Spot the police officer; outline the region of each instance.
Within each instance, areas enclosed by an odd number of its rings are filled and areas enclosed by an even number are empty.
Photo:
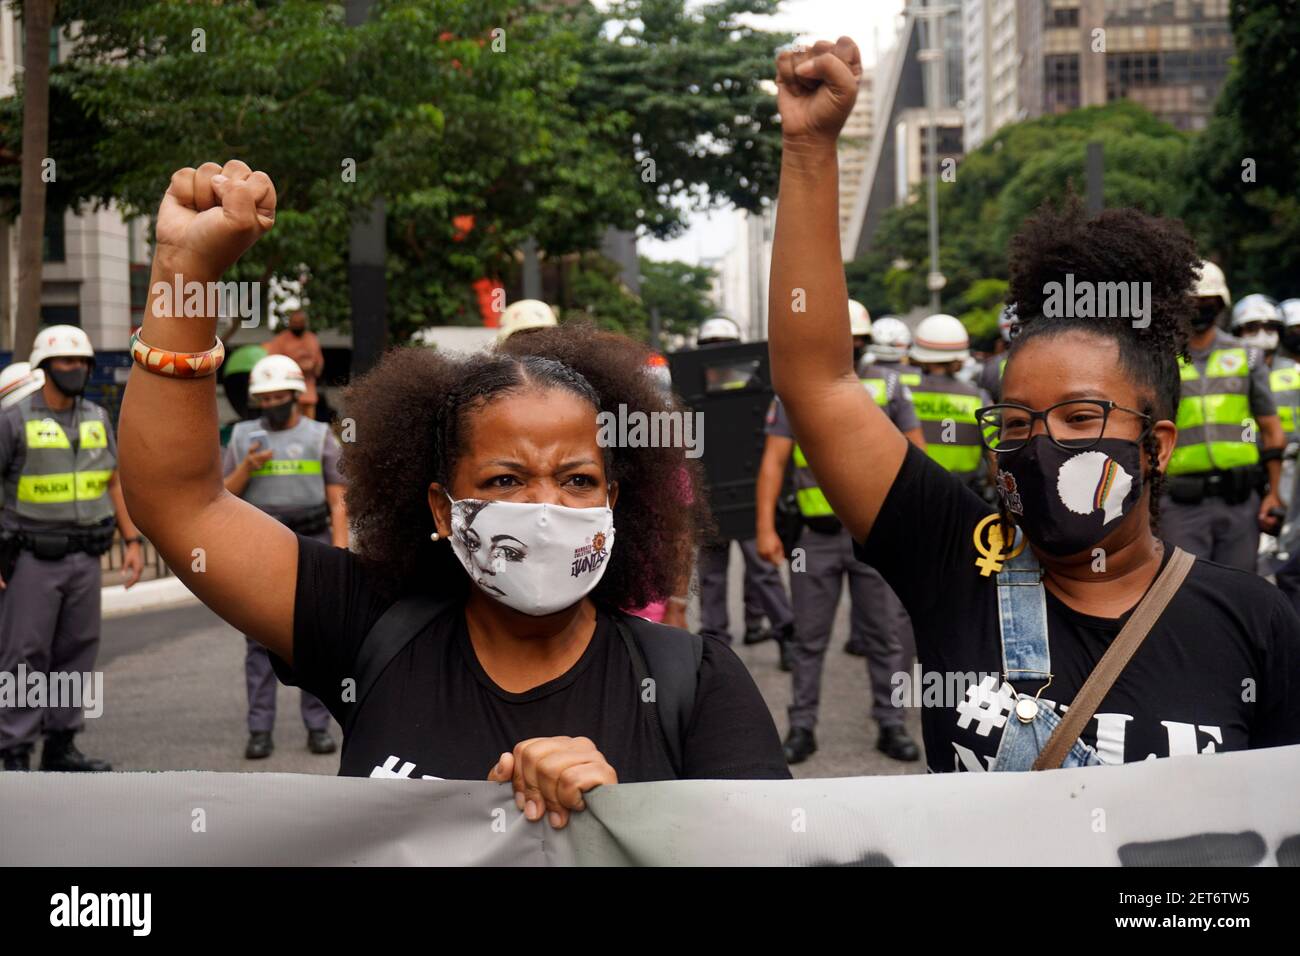
[[[922,373],[915,367],[906,364],[906,357],[912,343],[911,331],[903,321],[894,316],[882,316],[871,324],[870,330],[871,340],[867,349],[873,361],[866,367],[859,366],[859,374],[872,369],[880,369],[894,372],[909,389],[920,386]]]
[[[910,329],[899,318],[886,315],[873,322],[865,306],[854,300],[849,300],[850,326],[859,378],[875,395],[884,395],[888,389],[886,372],[893,372],[908,389],[920,385],[921,377],[919,370],[902,362],[912,341]],[[880,658],[880,648],[891,642],[899,643],[905,666],[909,664],[914,650],[911,623],[900,601],[878,572],[868,565],[858,585],[861,600],[853,602],[854,612],[850,616],[850,636],[844,647],[846,653],[855,656]],[[882,665],[877,664],[874,670],[879,671]]]
[[[817,751],[815,729],[818,715],[822,669],[845,575],[849,579],[850,621],[862,628],[873,700],[872,715],[879,727],[877,748],[896,760],[918,760],[920,751],[903,726],[903,712],[891,704],[892,675],[908,670],[915,643],[905,610],[876,571],[854,557],[851,537],[833,513],[795,440],[779,399],[774,399],[768,415],[767,437],[756,491],[758,551],[775,566],[784,559],[784,550],[775,529],[775,509],[787,463],[794,457],[796,498],[804,522],[790,574],[796,621],[789,728],[783,749],[789,764],[801,763]],[[863,384],[904,434],[918,445],[924,444],[907,388],[893,370],[881,368],[879,362],[862,366],[870,329],[861,325],[866,309],[857,314],[850,304],[855,366],[869,370]]]
[[[4,507],[0,515],[0,583],[4,587],[0,608],[0,671],[9,674],[92,675],[99,642],[102,580],[100,557],[112,547],[116,519],[126,543],[125,567],[127,588],[137,582],[143,566],[140,537],[127,512],[117,480],[115,437],[107,411],[82,397],[93,366],[93,348],[84,330],[64,325],[41,329],[33,345],[29,363],[45,375],[43,384],[0,412],[0,475],[4,489]],[[82,755],[73,740],[84,724],[81,706],[47,699],[44,706],[0,706],[0,756],[5,770],[28,770],[35,741],[44,734],[40,769],[57,771],[107,771],[109,763]],[[68,677],[46,682],[49,689],[71,686]]]
[[[1237,302],[1232,311],[1231,330],[1233,335],[1249,346],[1259,349],[1267,363],[1271,366],[1273,357],[1280,344],[1283,325],[1281,313],[1275,301],[1268,296],[1256,293],[1246,296]]]
[[[1269,537],[1261,568],[1262,573],[1274,572],[1279,564],[1286,561],[1295,544],[1296,532],[1294,514],[1296,504],[1294,490],[1297,443],[1300,439],[1296,429],[1297,416],[1300,411],[1300,369],[1292,357],[1295,353],[1291,347],[1300,346],[1294,331],[1289,337],[1285,335],[1289,322],[1282,308],[1267,295],[1253,294],[1245,297],[1234,306],[1232,322],[1234,334],[1247,344],[1261,349],[1269,369],[1269,386],[1276,406],[1286,445],[1284,450],[1279,493],[1287,495],[1287,517],[1276,537]],[[1295,314],[1290,321],[1293,326],[1300,321],[1300,314]]]
[[[995,345],[995,352],[985,360],[976,383],[990,398],[993,403],[1000,401],[1001,383],[1007,360],[1007,354],[1015,328],[1016,319],[1015,304],[1004,307],[999,317],[998,324],[999,335]]]
[[[348,545],[348,527],[343,501],[344,484],[338,466],[342,448],[327,424],[305,417],[297,400],[306,387],[301,369],[286,355],[269,355],[255,364],[249,379],[248,394],[262,412],[259,419],[237,423],[225,451],[223,465],[226,489],[273,516],[295,532],[345,549]],[[248,726],[250,734],[244,757],[248,759],[263,759],[273,752],[272,730],[275,722],[277,683],[267,651],[259,644],[246,638],[245,672],[248,701]],[[329,729],[329,712],[317,698],[302,690],[300,708],[312,754],[329,754],[337,748]]]
[[[791,666],[790,653],[794,638],[794,613],[777,569],[758,556],[755,539],[738,540],[744,562],[745,644],[754,644],[775,638],[780,646],[780,669],[788,671]],[[727,581],[730,556],[730,541],[717,541],[699,546],[697,558],[697,572],[699,581],[701,623],[699,632],[731,644],[727,594]],[[696,340],[700,348],[734,344],[742,341],[739,327],[731,318],[716,314],[702,323]],[[743,388],[748,380],[743,374],[727,369],[706,369],[706,388],[711,390]],[[771,626],[768,630],[761,626],[764,614]]]
[[[1204,559],[1252,571],[1256,569],[1259,531],[1272,532],[1279,528],[1282,504],[1278,494],[1284,436],[1270,388],[1263,352],[1220,330],[1218,323],[1231,301],[1224,274],[1213,262],[1203,262],[1195,291],[1196,303],[1189,346],[1190,363],[1179,359],[1182,394],[1177,414],[1178,440],[1167,469],[1168,481],[1160,507],[1163,538]],[[1267,469],[1269,491],[1261,497],[1256,491],[1261,461]]]
[[[925,440],[927,454],[947,470],[961,477],[974,490],[982,494],[983,449],[976,421],[975,410],[990,402],[979,387],[959,380],[954,376],[969,356],[969,336],[959,319],[947,314],[934,314],[920,322],[909,352],[912,362],[922,370],[921,384],[912,389],[912,398]]]

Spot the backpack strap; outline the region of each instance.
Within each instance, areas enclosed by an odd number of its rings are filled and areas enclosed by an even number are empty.
[[[684,775],[684,742],[691,723],[703,650],[703,638],[695,633],[654,623],[619,611],[614,617],[614,623],[627,648],[632,661],[642,702],[649,705],[661,732],[673,768],[680,778]]]
[[[453,606],[452,600],[421,595],[401,598],[388,608],[372,626],[363,639],[354,664],[357,685],[355,699],[346,715],[343,735],[347,736],[366,697],[383,672],[402,650],[434,620]]]

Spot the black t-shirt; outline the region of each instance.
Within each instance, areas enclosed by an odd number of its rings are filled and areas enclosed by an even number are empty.
[[[520,694],[498,688],[481,666],[470,641],[462,610],[440,617],[396,657],[373,686],[342,749],[340,775],[483,780],[502,754],[524,739],[549,736],[584,736],[590,738],[624,783],[676,778],[663,737],[642,697],[627,649],[607,613],[599,612],[595,633],[579,661],[563,675]],[[300,537],[294,624],[294,668],[272,658],[282,679],[310,690],[341,720],[344,680],[355,676],[354,665],[362,639],[388,606],[354,554]],[[790,776],[771,714],[741,660],[723,643],[706,637],[694,706],[682,749],[686,779],[782,779]]]
[[[1101,703],[1082,736],[1104,763],[1132,762],[1154,757],[1248,749],[1300,743],[1300,619],[1278,589],[1256,575],[1198,559],[1176,595]],[[911,614],[922,675],[916,694],[958,684],[955,674],[981,676],[965,686],[965,696],[922,707],[922,724],[929,768],[934,771],[989,770],[1014,702],[1001,680],[1002,662],[995,575],[980,576],[973,536],[977,523],[991,512],[988,505],[925,455],[911,447],[865,543],[855,546],[859,557],[881,572]],[[1046,600],[1052,682],[1039,701],[1067,707],[1131,613],[1109,620],[1072,611],[1048,590]],[[1015,691],[1034,695],[1037,683],[1015,681]]]

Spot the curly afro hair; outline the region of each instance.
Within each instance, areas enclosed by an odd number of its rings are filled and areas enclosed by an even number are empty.
[[[1079,330],[1113,339],[1119,346],[1121,363],[1136,382],[1152,391],[1154,413],[1161,418],[1174,418],[1179,398],[1178,356],[1186,352],[1189,319],[1195,307],[1191,294],[1200,260],[1193,241],[1180,221],[1149,216],[1131,208],[1105,210],[1094,218],[1088,218],[1077,195],[1070,193],[1059,207],[1047,204],[1027,220],[1009,245],[1010,302],[1016,306],[1019,328],[1010,348],[1012,356],[1030,338]],[[1150,282],[1150,324],[1136,328],[1131,317],[1044,317],[1043,312],[1049,282],[1064,283],[1067,272],[1079,283]]]
[[[354,420],[357,440],[344,445],[342,468],[347,478],[346,501],[358,555],[391,598],[419,592],[464,597],[470,581],[448,544],[429,540],[434,527],[426,497],[430,482],[448,483],[459,459],[472,417],[491,401],[528,389],[565,389],[593,404],[593,430],[597,411],[666,412],[677,408],[645,371],[649,350],[628,338],[579,323],[517,334],[491,352],[456,357],[421,348],[395,349],[345,392],[345,414]],[[614,513],[617,541],[601,581],[589,596],[606,609],[636,608],[673,594],[700,535],[709,525],[698,463],[686,458],[682,447],[605,448],[606,478],[619,484]]]
[[[1191,296],[1200,260],[1192,239],[1180,221],[1150,216],[1130,208],[1108,209],[1089,219],[1077,195],[1068,192],[1060,206],[1044,204],[1011,241],[1009,303],[1016,307],[1019,325],[1007,357],[1010,362],[1028,340],[1077,330],[1114,340],[1118,344],[1120,365],[1136,385],[1150,395],[1139,410],[1157,419],[1175,419],[1180,397],[1179,356],[1185,357],[1194,302]],[[1149,324],[1136,328],[1131,317],[1046,317],[1043,313],[1049,283],[1064,283],[1067,272],[1073,275],[1076,288],[1081,282],[1102,283],[1129,282],[1150,283]],[[1154,435],[1149,434],[1144,444],[1151,471],[1150,510],[1153,530],[1158,528],[1158,504],[1165,477],[1158,469],[1158,452]]]

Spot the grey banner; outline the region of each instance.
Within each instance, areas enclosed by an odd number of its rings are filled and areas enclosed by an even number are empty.
[[[1122,766],[1023,774],[977,773],[763,782],[705,781],[621,785],[597,790],[564,832],[523,820],[507,787],[481,782],[382,780],[279,774],[190,772],[101,774],[0,774],[0,865],[644,865],[1300,865],[1300,746],[1247,752],[1154,760]]]

